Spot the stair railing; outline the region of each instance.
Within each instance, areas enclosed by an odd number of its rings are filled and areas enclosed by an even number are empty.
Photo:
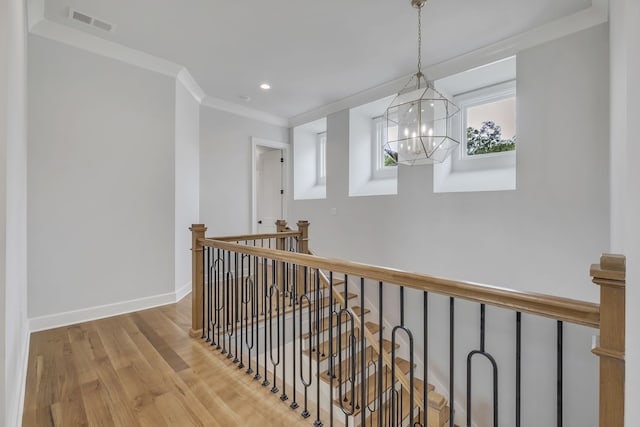
[[[466,426],[472,426],[472,361],[481,356],[491,364],[493,395],[493,425],[498,426],[498,363],[486,346],[485,331],[489,306],[514,312],[516,355],[514,378],[516,394],[514,416],[516,427],[521,426],[521,415],[523,314],[547,318],[556,323],[556,426],[562,426],[564,418],[563,400],[564,324],[570,323],[600,330],[600,342],[592,352],[600,357],[600,427],[622,427],[624,422],[624,345],[625,258],[618,255],[603,255],[599,264],[591,266],[591,276],[601,290],[600,304],[488,286],[310,255],[308,244],[308,221],[299,221],[297,231],[290,230],[284,221],[278,221],[276,233],[205,239],[206,226],[199,224],[191,226],[193,249],[192,337],[201,337],[243,369],[246,355],[248,366],[246,372],[279,394],[282,401],[292,399],[290,407],[297,410],[302,404],[302,417],[313,417],[315,426],[330,425],[454,427],[455,407],[454,377],[456,300],[460,299],[479,304],[480,346],[467,355]],[[422,352],[423,372],[416,372],[414,341],[421,335],[424,349],[429,347],[429,294],[448,296],[449,330],[449,403],[429,385],[429,350]],[[408,288],[422,294],[422,323],[411,328],[405,318],[405,295]],[[367,321],[366,290],[374,287],[377,294],[378,325]],[[398,311],[400,320],[384,335],[384,310]],[[408,361],[397,357],[401,335],[409,344]],[[392,308],[384,301],[389,292],[398,292],[398,304]],[[291,397],[286,393],[287,386],[292,388]]]

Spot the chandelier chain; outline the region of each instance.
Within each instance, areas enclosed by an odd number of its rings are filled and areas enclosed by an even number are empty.
[[[421,61],[421,48],[422,38],[421,19],[421,15],[422,7],[419,7],[418,10],[418,73],[422,72],[421,71],[422,66]]]

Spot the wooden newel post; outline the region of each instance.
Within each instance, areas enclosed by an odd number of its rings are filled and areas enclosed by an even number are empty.
[[[297,222],[298,231],[302,234],[299,240],[299,252],[304,254],[308,254],[309,252],[308,242],[309,238],[308,230],[309,228],[309,221],[305,220],[301,220]]]
[[[198,239],[204,239],[207,228],[204,224],[193,224],[190,228],[192,235],[192,325],[189,333],[191,337],[200,337],[203,329],[202,309],[203,299],[203,289],[204,285],[203,274],[204,269],[203,260],[203,246]]]
[[[625,257],[621,255],[602,254],[599,264],[592,265],[590,272],[594,283],[600,286],[600,344],[592,352],[600,357],[599,406],[599,427],[624,427],[624,417],[625,359],[625,278],[626,264]]]
[[[287,221],[285,220],[277,220],[276,223],[277,230],[275,230],[279,233],[288,231],[287,230]],[[285,238],[278,238],[276,242],[276,249],[283,250],[285,249]]]

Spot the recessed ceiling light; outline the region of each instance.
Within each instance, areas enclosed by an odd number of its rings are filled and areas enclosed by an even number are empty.
[[[260,84],[260,88],[263,90],[267,90],[271,89],[271,85],[270,84],[265,82],[265,83]]]

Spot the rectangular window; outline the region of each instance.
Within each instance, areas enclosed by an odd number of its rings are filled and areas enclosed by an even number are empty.
[[[317,185],[322,185],[326,184],[326,153],[327,135],[326,131],[317,134]]]
[[[464,130],[465,152],[466,156],[476,156],[516,150],[516,98],[514,93],[503,93],[488,97],[483,96],[464,106]]]
[[[387,133],[385,127],[385,121],[383,116],[372,118],[372,143],[373,177],[380,179],[389,178],[394,176],[396,165],[397,153],[397,149],[394,145],[398,143],[392,143],[392,146],[386,148],[387,138]],[[394,131],[397,135],[397,127],[387,130],[394,140],[395,138]]]

